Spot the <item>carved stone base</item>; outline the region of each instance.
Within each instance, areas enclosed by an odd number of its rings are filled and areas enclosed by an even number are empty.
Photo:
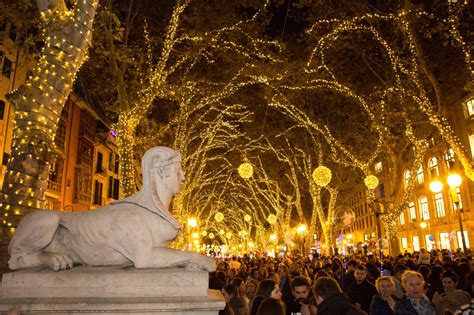
[[[71,270],[56,272],[49,270],[27,270],[3,274],[0,303],[0,311],[5,311],[15,305],[20,305],[23,314],[119,314],[192,314],[217,314],[219,310],[224,308],[225,304],[219,292],[208,291],[208,273],[204,271],[193,271],[180,268],[158,269],[144,269],[109,267],[98,268],[78,267]]]

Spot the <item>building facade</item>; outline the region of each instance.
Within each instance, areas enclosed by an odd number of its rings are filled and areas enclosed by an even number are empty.
[[[401,252],[409,252],[418,251],[422,248],[430,249],[448,249],[452,250],[463,249],[463,237],[466,248],[470,248],[474,241],[474,216],[472,208],[474,193],[474,187],[472,182],[464,176],[462,168],[453,151],[445,142],[439,139],[431,139],[429,149],[426,154],[422,165],[414,176],[415,184],[407,207],[398,220],[398,236]],[[379,236],[384,237],[384,231],[375,209],[370,209],[366,201],[364,190],[351,196],[347,205],[354,211],[356,218],[347,232],[351,234],[346,243],[358,248],[365,245],[373,252],[379,251],[379,244],[388,245],[386,241],[380,242]],[[474,151],[474,96],[471,95],[458,104],[450,113],[449,119],[454,130],[464,147],[469,149],[472,155]],[[376,195],[379,202],[383,203],[390,202],[385,199],[385,191],[391,191],[392,180],[380,161],[374,167],[380,183],[376,190]],[[454,173],[461,175],[462,184],[456,188],[450,188],[447,182],[448,175]],[[439,181],[444,185],[440,191],[433,192],[429,185],[434,181]],[[411,175],[407,164],[404,174],[404,190]]]

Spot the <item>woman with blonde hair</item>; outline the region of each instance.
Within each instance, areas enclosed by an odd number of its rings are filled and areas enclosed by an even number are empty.
[[[393,294],[395,289],[395,283],[392,277],[388,276],[382,276],[377,279],[375,284],[378,294],[374,296],[372,302],[370,306],[370,314],[385,315],[392,315],[394,312],[395,306],[399,299]]]
[[[428,297],[424,293],[424,280],[421,274],[417,272],[413,271],[404,271],[402,278],[402,285],[406,292],[403,296],[401,300],[396,303],[395,310],[394,314],[399,315],[435,315],[436,312],[431,302]]]

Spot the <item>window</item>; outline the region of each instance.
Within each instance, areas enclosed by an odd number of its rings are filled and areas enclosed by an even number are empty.
[[[9,157],[11,155],[8,153],[3,153],[2,165],[7,166]]]
[[[474,114],[474,98],[472,98],[466,102],[466,106],[467,112],[469,117],[472,117]]]
[[[384,185],[382,182],[378,187],[380,198],[384,198],[385,196],[385,192]]]
[[[446,215],[445,210],[443,197],[442,193],[438,193],[434,195],[435,199],[435,202],[437,217],[443,217]]]
[[[114,179],[114,183],[113,198],[114,199],[118,200],[119,199],[119,195],[120,183],[119,179]]]
[[[109,176],[108,187],[107,199],[108,198],[112,198],[113,194],[113,188],[114,180],[113,182],[114,178],[111,176]]]
[[[102,168],[103,160],[103,154],[100,152],[98,152],[97,156],[96,173],[102,173],[103,171],[103,166]]]
[[[433,248],[434,243],[434,239],[433,235],[425,235],[425,239],[426,249],[427,251],[431,251]]]
[[[92,178],[90,169],[85,169],[81,167],[75,167],[75,175],[74,198],[75,202],[90,205],[91,193]]]
[[[454,152],[452,148],[450,148],[446,151],[445,155],[445,159],[447,167],[450,169],[454,166]]]
[[[66,122],[64,119],[60,118],[58,122],[58,125],[56,133],[54,140],[57,148],[63,150],[65,149],[66,133]]]
[[[463,207],[462,203],[460,187],[456,187],[455,189],[456,191],[458,201],[459,201],[457,206],[455,202],[453,202],[453,213],[456,214],[459,207],[461,209]]]
[[[423,166],[420,166],[419,170],[418,168],[417,177],[418,183],[421,184],[424,182],[424,179]]]
[[[417,216],[416,215],[415,203],[413,202],[409,202],[408,208],[409,207],[410,220],[412,221],[416,220]]]
[[[3,58],[2,75],[8,78],[10,78],[11,74],[12,62],[6,57]]]
[[[469,136],[469,140],[471,153],[471,157],[474,158],[474,134],[470,134]]]
[[[119,155],[117,155],[119,154],[115,155],[115,166],[114,166],[115,168],[114,173],[117,174],[119,173]]]
[[[401,240],[401,245],[402,249],[407,249],[408,247],[407,237],[402,237]]]
[[[0,100],[0,120],[3,120],[4,119],[5,103],[3,100]]]
[[[450,240],[449,233],[445,232],[443,232],[439,234],[440,236],[440,248],[443,249],[447,249],[449,250],[451,246],[450,245]]]
[[[379,162],[375,164],[375,172],[378,173],[382,172],[382,162]]]
[[[439,171],[437,158],[436,157],[432,157],[429,161],[429,165],[430,173],[432,178],[440,176],[439,175]]]
[[[412,241],[413,239],[413,249],[414,251],[418,251],[420,250],[420,246],[419,237],[417,236],[413,236]]]
[[[111,171],[113,171],[115,168],[115,158],[113,153],[111,152],[109,152],[109,165],[108,169]]]
[[[409,170],[406,170],[404,174],[405,180],[405,187],[408,187],[409,179],[410,181],[411,174]]]
[[[96,205],[102,205],[102,194],[103,184],[100,182],[96,180],[95,179],[94,190],[94,195],[93,204]]]
[[[62,184],[62,177],[64,162],[64,160],[58,157],[50,165],[49,171],[48,182],[48,189],[53,191],[59,193],[61,192]]]
[[[400,220],[399,218],[400,224],[400,225],[404,225],[405,223],[405,214],[403,211],[400,215]]]
[[[422,220],[429,220],[430,218],[429,210],[428,201],[427,197],[423,196],[419,198],[420,213],[421,219]]]
[[[93,144],[84,138],[80,138],[79,141],[78,147],[78,151],[77,164],[81,164],[90,166],[90,168],[92,168],[93,158]]]
[[[459,248],[463,249],[463,247],[461,233],[462,232],[458,231],[457,232],[456,236],[457,234],[458,246]],[[466,244],[466,248],[470,248],[469,242],[468,233],[467,231],[463,231],[464,237]]]

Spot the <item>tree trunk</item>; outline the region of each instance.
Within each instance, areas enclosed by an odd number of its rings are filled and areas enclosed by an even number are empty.
[[[122,114],[119,119],[119,124],[120,126],[117,138],[119,156],[120,156],[120,180],[123,197],[127,197],[134,194],[137,188],[136,177],[134,152],[135,140],[135,132],[138,120],[138,118],[130,118]]]
[[[9,227],[16,227],[22,216],[33,210],[43,208],[44,195],[48,185],[49,164],[54,158],[54,139],[61,112],[72,87],[77,72],[85,59],[91,36],[91,31],[98,1],[94,0],[77,1],[74,8],[67,12],[63,2],[59,1],[55,2],[37,1],[45,23],[45,46],[37,66],[33,71],[33,75],[19,89],[7,96],[15,111],[15,120],[13,130],[11,156],[8,163],[2,190],[2,206],[6,220],[5,224]],[[48,5],[57,5],[53,10],[48,10]]]

